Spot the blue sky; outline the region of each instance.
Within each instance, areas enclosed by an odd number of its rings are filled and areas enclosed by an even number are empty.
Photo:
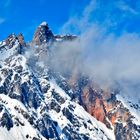
[[[90,3],[90,0],[0,0],[0,40],[6,38],[9,34],[14,32],[17,33],[22,32],[24,35],[26,40],[31,40],[34,31],[37,26],[43,21],[47,21],[50,27],[53,31],[55,33],[59,33],[59,29],[71,18],[78,15],[79,18],[84,15],[81,14],[86,6]],[[113,32],[117,34],[119,34],[126,31],[127,32],[135,32],[140,33],[140,1],[138,0],[115,0],[117,1],[111,0],[97,0],[96,5],[90,13],[90,20],[94,23],[98,23],[96,24],[107,26],[109,32]]]
[[[33,33],[36,27],[43,21],[47,21],[52,30],[57,33],[60,26],[61,26],[68,20],[69,16],[76,12],[76,11],[80,12],[85,5],[88,4],[89,0],[41,0],[0,0],[0,8],[1,6],[0,13],[0,39],[4,39],[9,33],[14,32],[19,33],[17,32],[22,32],[27,40],[32,38]]]

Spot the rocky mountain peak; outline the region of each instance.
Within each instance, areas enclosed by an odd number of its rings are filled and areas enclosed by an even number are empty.
[[[7,46],[13,46],[16,40],[17,39],[15,34],[13,34],[15,33],[11,34],[7,37],[5,41]]]
[[[33,44],[34,43],[37,45],[39,45],[47,43],[53,40],[53,34],[51,30],[49,28],[48,24],[46,22],[42,22],[37,28],[34,34],[33,40]]]
[[[9,46],[10,46],[10,48],[14,45],[15,45],[16,42],[18,42],[18,44],[22,46],[26,46],[26,44],[24,40],[24,35],[23,37],[22,33],[20,33],[17,35],[14,33],[10,34],[5,40],[6,44],[4,45]]]
[[[56,42],[71,41],[77,38],[77,36],[75,35],[69,35],[71,34],[63,35],[54,35],[52,31],[51,31],[47,22],[42,22],[37,28],[34,34],[33,39],[33,44],[40,45],[47,43],[47,44]]]

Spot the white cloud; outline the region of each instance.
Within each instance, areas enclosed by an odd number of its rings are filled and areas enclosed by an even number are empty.
[[[113,17],[114,15],[110,12],[114,8],[118,6],[117,3],[110,4],[111,7],[103,8],[109,11],[105,11],[105,19],[100,19],[102,23],[90,20],[90,16],[93,16],[97,14],[104,14],[99,4],[94,0],[92,0],[90,3],[80,15],[77,14],[73,16],[66,22],[62,28],[63,33],[67,32],[71,33],[76,31],[80,32],[79,39],[75,41],[70,43],[66,43],[62,44],[58,51],[53,52],[55,53],[56,64],[57,65],[53,64],[66,73],[67,68],[69,72],[71,70],[76,69],[78,71],[86,74],[93,77],[96,82],[103,86],[109,85],[113,85],[116,81],[122,85],[127,85],[125,83],[126,81],[130,83],[129,86],[125,87],[128,90],[125,92],[129,91],[129,88],[134,89],[130,86],[137,85],[139,85],[140,77],[140,66],[139,62],[140,58],[139,51],[140,53],[140,39],[139,34],[135,33],[129,33],[125,31],[120,36],[116,36],[115,33],[108,33],[108,23],[113,24],[111,19],[115,20],[116,26],[122,21],[128,22],[126,17],[124,20],[124,16],[120,17],[117,19]],[[129,12],[124,15],[130,17],[130,13],[135,15],[138,12],[123,2],[122,5],[119,5],[122,11]],[[135,90],[137,89],[133,90],[133,94],[137,91]],[[137,98],[140,98],[139,94]]]
[[[89,20],[92,15],[91,15],[93,11],[97,8],[96,1],[97,0],[91,0],[89,4],[85,8],[82,12],[78,13],[77,13],[71,17],[69,19],[63,26],[64,27],[62,27],[60,32],[69,33],[75,32],[78,33],[83,31],[81,30],[87,27],[87,26],[91,26],[88,24],[90,24]]]

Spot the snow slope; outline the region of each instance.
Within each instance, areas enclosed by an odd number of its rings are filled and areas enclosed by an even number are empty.
[[[107,140],[113,140],[114,138],[113,132],[111,130],[107,129],[105,125],[98,121],[85,111],[83,107],[76,102],[72,101],[70,96],[57,84],[56,80],[52,77],[44,69],[44,74],[40,73],[35,73],[31,66],[29,62],[21,52],[16,50],[21,50],[18,40],[15,40],[14,45],[10,48],[4,44],[1,45],[0,50],[1,55],[0,80],[0,139],[3,140],[26,140],[24,139],[39,140],[51,139],[60,140]],[[5,49],[2,48],[9,48]]]

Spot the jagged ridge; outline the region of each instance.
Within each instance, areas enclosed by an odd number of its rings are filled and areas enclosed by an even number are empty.
[[[27,59],[24,54],[28,49],[28,47],[21,44],[21,38],[16,37],[16,35],[10,35],[6,40],[1,42],[0,51],[0,55],[3,56],[1,60],[0,75],[0,126],[0,135],[2,140],[7,140],[7,135],[9,140],[13,140],[18,139],[23,140],[28,139],[35,140],[52,139],[61,140],[66,139],[71,140],[75,139],[79,140],[94,139],[95,137],[100,140],[101,139],[111,139],[111,136],[109,136],[109,130],[106,130],[105,126],[92,117],[84,110],[82,106],[72,100],[70,95],[73,94],[71,90],[64,91],[59,85],[62,81],[58,81],[54,75],[50,73],[49,69],[45,69],[39,66],[36,62],[36,54],[34,54],[32,61],[30,61],[30,58]],[[34,64],[34,69],[30,66],[32,66],[31,62]],[[40,44],[38,49],[42,49],[41,48]],[[36,73],[35,68],[39,71]]]
[[[54,35],[49,28],[47,23],[43,22],[36,30],[32,42],[28,44],[24,42],[24,38],[21,33],[17,36],[12,34],[5,40],[0,43],[1,66],[0,71],[1,74],[0,81],[0,134],[3,140],[7,139],[6,135],[8,134],[10,140],[19,139],[57,139],[66,139],[71,140],[76,139],[80,140],[81,139],[85,140],[92,139],[113,139],[120,140],[126,139],[131,140],[133,139],[138,140],[140,137],[140,121],[139,116],[135,115],[132,109],[140,111],[139,105],[126,100],[127,99],[121,97],[117,89],[113,91],[104,91],[91,80],[90,78],[78,73],[78,74],[71,84],[69,82],[71,77],[62,77],[60,73],[53,72],[49,67],[40,66],[37,62],[39,61],[38,56],[42,54],[38,53],[45,47],[47,53],[50,53],[46,46],[51,46],[53,43],[67,41],[72,41],[78,37],[71,35],[62,36],[60,35]],[[28,58],[24,55],[30,46],[36,45],[35,53],[32,58]],[[18,136],[14,135],[18,130]]]

